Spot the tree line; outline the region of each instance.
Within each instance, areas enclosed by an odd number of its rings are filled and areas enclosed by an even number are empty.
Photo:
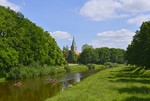
[[[125,57],[125,55],[126,51],[122,49],[109,48],[105,47],[99,48],[94,49],[91,45],[89,45],[86,44],[82,46],[82,53],[78,56],[73,50],[69,50],[69,47],[68,46],[64,46],[63,49],[64,58],[65,58],[67,62],[72,63],[88,64],[90,63],[95,64],[103,64],[107,62],[110,62],[122,64],[126,62]]]
[[[125,53],[126,51],[122,49],[118,49],[105,47],[99,48],[94,49],[92,46],[85,44],[87,45],[83,45],[82,48],[82,52],[79,57],[78,60],[79,63],[82,64],[94,63],[95,64],[103,64],[107,62],[110,62],[122,64],[125,63]]]
[[[34,23],[32,23],[29,19],[25,18],[23,14],[14,11],[9,8],[6,8],[2,6],[0,6],[0,66],[1,72],[7,72],[11,69],[10,68],[17,66],[17,65],[22,64],[25,66],[27,66],[35,62],[41,65],[47,64],[48,65],[62,65],[68,63],[64,60],[63,55],[61,50],[58,46],[54,38],[53,39],[49,32],[48,31],[44,31],[44,29],[38,26]]]

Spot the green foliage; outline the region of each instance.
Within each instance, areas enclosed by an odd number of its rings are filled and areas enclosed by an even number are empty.
[[[50,75],[62,72],[63,72],[65,71],[61,69],[60,71],[58,66],[58,68],[55,66],[51,66],[45,65],[41,66],[37,63],[35,63],[29,66],[20,65],[16,67],[11,68],[9,72],[8,73],[8,77],[6,78],[11,79],[17,79],[26,78],[40,76],[46,75]]]
[[[72,71],[70,70],[72,69],[68,66],[65,66],[64,69],[68,72]]]
[[[95,48],[97,49],[89,48],[85,48],[80,55],[78,61],[80,64],[86,64],[90,63],[95,64],[104,64],[106,62],[115,62],[121,64],[125,63],[125,53],[126,51],[122,49],[120,49],[110,48],[110,49],[106,47],[101,47],[103,48]]]
[[[84,49],[93,49],[93,46],[86,44],[82,46],[82,51],[84,51]]]
[[[117,67],[119,65],[117,63],[107,62],[103,64],[105,65],[105,66],[109,68]]]
[[[13,67],[15,67],[14,70],[20,68],[20,67],[17,65],[22,64],[25,66],[27,66],[33,63],[37,63],[40,65],[45,65],[43,64],[52,65],[63,65],[68,63],[64,60],[63,55],[61,50],[58,46],[54,38],[46,31],[42,28],[33,23],[22,15],[21,13],[17,12],[14,11],[4,7],[0,6],[0,52],[0,69],[4,72],[9,72],[9,70]],[[33,75],[37,75],[36,73]],[[35,72],[37,71],[32,71]]]
[[[68,44],[67,46],[63,46],[63,55],[67,62],[67,58],[69,54],[69,49]]]
[[[87,64],[88,68],[91,70],[95,69],[95,65],[91,64]]]
[[[109,48],[111,49],[109,49],[110,53],[110,62],[122,64],[125,63],[125,55],[126,51],[122,49]]]
[[[65,73],[67,71],[63,68],[65,67],[58,67],[57,69],[57,73]]]
[[[78,62],[81,64],[96,63],[97,62],[98,56],[97,52],[95,51],[93,50],[95,49],[87,48],[89,49],[84,49],[84,52],[83,50],[79,57]]]
[[[150,30],[150,21],[146,22],[143,22],[143,23],[140,28],[140,31],[136,31],[136,32],[135,36],[134,36],[132,41],[130,45],[128,46],[126,55],[127,63],[133,65],[144,67],[146,67],[148,70],[150,67],[150,62],[149,64],[150,56],[150,32],[149,34]]]
[[[5,82],[6,78],[0,78],[0,83]]]
[[[78,56],[75,52],[74,50],[69,50],[69,54],[67,58],[68,63],[77,63],[78,57]]]
[[[110,60],[110,54],[111,56],[109,49],[110,48],[104,47],[102,48],[96,48],[95,51],[97,51],[99,56],[98,61],[97,63],[104,64],[105,62],[109,62]]]

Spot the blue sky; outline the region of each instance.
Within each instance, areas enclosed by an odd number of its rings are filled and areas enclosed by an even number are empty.
[[[73,36],[75,37],[75,39],[78,49],[78,51],[82,51],[81,50],[82,45],[87,44],[92,45],[94,48],[103,47],[127,49],[125,48],[130,44],[135,31],[138,30],[140,26],[143,21],[149,21],[150,19],[150,0],[0,0],[0,5],[7,7],[9,6],[12,9],[20,12],[27,18],[37,25],[41,27],[46,31],[50,32],[50,33],[56,40],[60,48],[62,49],[62,47],[68,45],[70,48]]]

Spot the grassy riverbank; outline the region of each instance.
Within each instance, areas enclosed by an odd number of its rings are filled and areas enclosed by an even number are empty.
[[[121,67],[113,68],[106,69],[101,71],[96,74],[89,77],[83,80],[81,83],[77,84],[76,85],[66,89],[64,92],[62,92],[51,98],[46,100],[47,101],[62,101],[63,98],[63,101],[150,101],[150,78],[146,78],[150,75],[146,75],[150,73],[150,72],[141,68],[122,66]]]
[[[4,78],[0,78],[0,82],[4,82],[5,80],[6,79],[20,79],[34,77],[38,76],[51,75],[58,73],[73,72],[80,72],[87,71],[89,69],[88,66],[84,65],[80,65],[76,64],[77,65],[63,66],[49,66],[47,65],[41,66],[37,64],[32,64],[34,65],[26,66],[20,65],[19,67],[15,67],[11,68],[11,70],[7,73],[7,77],[5,78],[3,77]],[[95,65],[94,63],[95,69],[96,70],[97,70],[105,68],[105,66],[101,65]],[[65,68],[66,66],[67,68],[67,69]]]
[[[72,72],[81,72],[89,70],[88,66],[84,65],[72,65],[70,66],[69,66],[71,70],[69,71]],[[95,68],[94,70],[98,70],[106,68],[106,66],[102,65],[92,64],[96,67]]]

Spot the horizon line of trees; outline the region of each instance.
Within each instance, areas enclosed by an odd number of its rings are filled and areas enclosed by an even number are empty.
[[[99,48],[95,48],[95,49],[90,45],[85,44],[85,45],[82,46],[82,53],[78,56],[73,50],[69,50],[69,47],[67,46],[63,46],[63,51],[64,57],[68,63],[72,63],[87,64],[91,63],[94,64],[103,64],[107,62],[110,62],[122,64],[126,62],[125,57],[125,55],[126,51],[122,49],[110,48],[105,47]]]
[[[106,47],[96,48],[95,49],[91,46],[86,44],[82,46],[82,52],[79,57],[78,60],[79,63],[82,64],[86,64],[90,63],[97,64],[103,64],[107,62],[110,62],[122,64],[126,62],[125,59],[125,55],[126,51],[123,49],[110,48]]]

